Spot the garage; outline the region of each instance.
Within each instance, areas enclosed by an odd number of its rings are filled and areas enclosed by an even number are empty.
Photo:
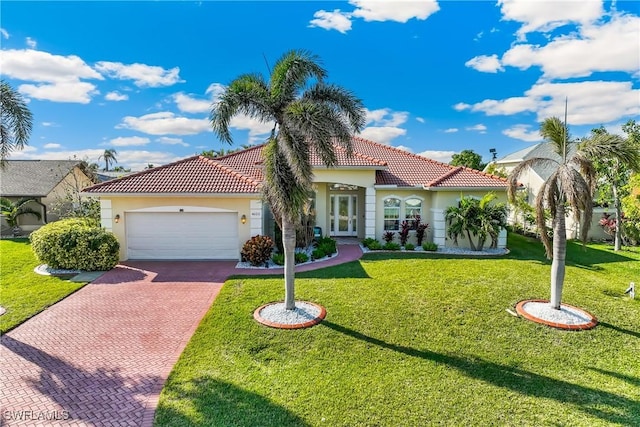
[[[238,221],[237,212],[128,212],[125,219],[127,250],[127,258],[134,260],[237,260],[239,256],[238,237]]]

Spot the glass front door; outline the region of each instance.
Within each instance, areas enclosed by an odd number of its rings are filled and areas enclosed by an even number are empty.
[[[345,195],[331,195],[331,223],[333,234],[337,236],[357,236],[357,195],[343,194]]]

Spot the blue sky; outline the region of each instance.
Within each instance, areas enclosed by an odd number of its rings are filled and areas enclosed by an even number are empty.
[[[591,128],[603,125],[616,133],[627,120],[640,117],[640,2],[501,0],[497,2],[416,0],[403,2],[355,0],[347,1],[275,1],[23,2],[1,1],[1,76],[22,93],[34,115],[34,127],[29,147],[12,155],[14,159],[66,159],[73,156],[95,162],[106,148],[117,149],[118,165],[138,170],[151,163],[157,166],[210,149],[229,148],[214,137],[208,122],[209,107],[226,84],[244,72],[268,73],[267,67],[290,49],[307,49],[320,57],[329,74],[329,81],[346,87],[363,100],[369,115],[364,137],[444,161],[463,149],[472,149],[489,161],[489,148],[496,148],[500,157],[539,141],[538,125],[546,116],[563,116],[565,96],[569,101],[569,123],[574,136],[586,135]],[[271,125],[239,116],[232,122],[235,146],[262,142]]]

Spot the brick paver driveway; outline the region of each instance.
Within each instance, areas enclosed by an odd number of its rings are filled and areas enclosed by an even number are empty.
[[[132,262],[108,272],[92,283],[3,336],[0,347],[0,426],[151,426],[160,391],[171,369],[220,289],[224,280],[233,269],[233,263],[203,262]]]

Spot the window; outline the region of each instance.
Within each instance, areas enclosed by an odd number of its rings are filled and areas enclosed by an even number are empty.
[[[415,198],[411,198],[406,200],[405,201],[405,218],[409,225],[411,229],[415,229],[417,225],[420,221],[422,217],[422,200]]]
[[[401,201],[395,198],[388,198],[383,200],[384,206],[384,231],[394,231],[399,230],[400,211]]]

